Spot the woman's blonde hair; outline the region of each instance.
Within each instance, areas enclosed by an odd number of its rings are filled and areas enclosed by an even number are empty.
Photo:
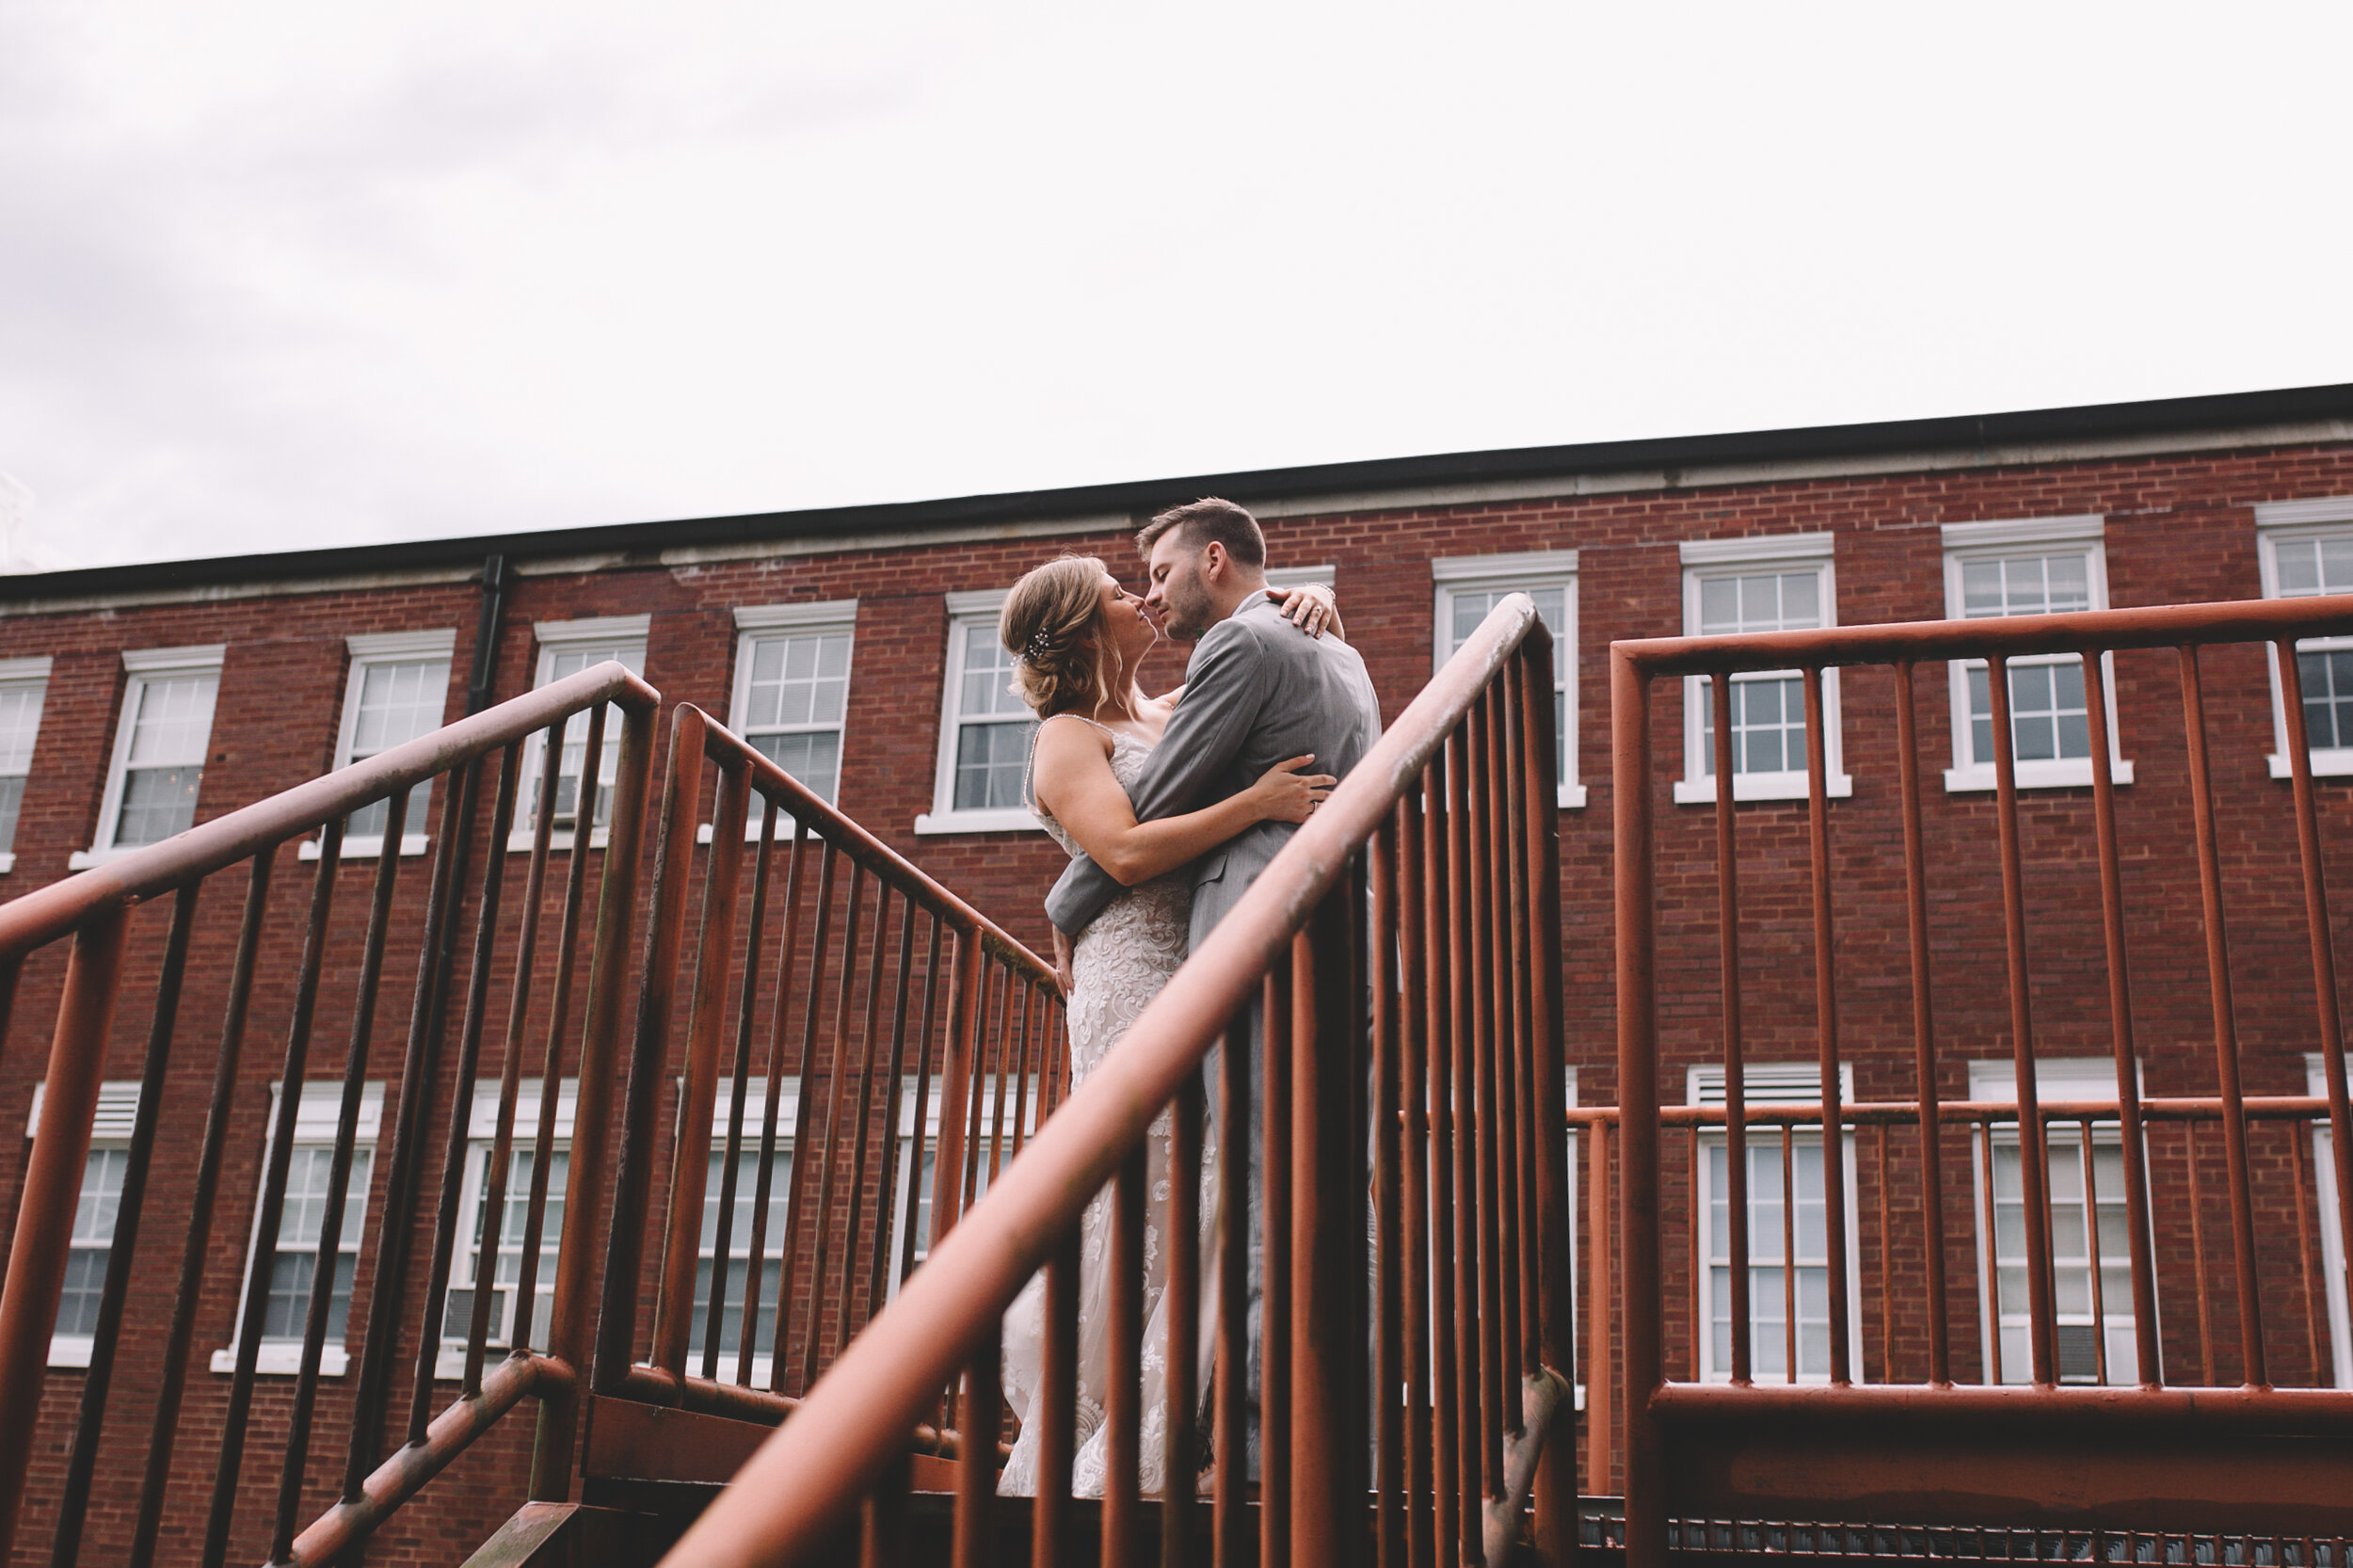
[[[1042,718],[1068,712],[1090,714],[1109,696],[1114,665],[1097,628],[1106,567],[1099,558],[1064,554],[1026,573],[1008,593],[1000,614],[999,634],[1002,646],[1016,656],[1015,680],[1009,688]]]

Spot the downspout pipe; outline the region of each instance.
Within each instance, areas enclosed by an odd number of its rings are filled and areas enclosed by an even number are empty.
[[[491,705],[497,647],[510,579],[506,556],[496,552],[486,557],[482,573],[482,592],[472,665],[465,711],[468,717],[481,712]]]

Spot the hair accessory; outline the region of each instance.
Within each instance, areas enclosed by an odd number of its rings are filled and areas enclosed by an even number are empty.
[[[1050,641],[1047,628],[1040,627],[1029,639],[1022,655],[1023,662],[1033,664],[1037,664],[1047,650]]]

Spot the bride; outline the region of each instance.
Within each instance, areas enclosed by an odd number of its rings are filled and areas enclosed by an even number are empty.
[[[1184,690],[1147,697],[1134,678],[1160,634],[1138,597],[1126,591],[1099,559],[1066,555],[1032,570],[1009,592],[1000,618],[1000,640],[1016,657],[1016,691],[1040,717],[1030,777],[1033,812],[1049,834],[1073,856],[1082,851],[1128,888],[1078,937],[1064,969],[1073,1088],[1112,1048],[1184,960],[1192,894],[1183,868],[1258,821],[1303,822],[1337,779],[1306,771],[1313,756],[1293,757],[1233,797],[1184,815],[1139,824],[1128,796]],[[1098,1497],[1105,1490],[1111,1194],[1093,1199],[1082,1218],[1074,1495]],[[1167,1447],[1165,1426],[1166,1268],[1158,1229],[1169,1193],[1170,1112],[1162,1111],[1148,1132],[1139,1489],[1147,1495],[1164,1490]],[[1022,1428],[1000,1479],[1002,1495],[1034,1494],[1042,1422],[1032,1418],[1043,1371],[1044,1277],[1041,1272],[1008,1307],[1003,1325],[1003,1388]],[[1202,1322],[1213,1321],[1215,1291],[1214,1148],[1205,1144],[1201,1164]],[[1305,635],[1342,632],[1327,590],[1270,589]],[[1209,1336],[1203,1336],[1196,1388],[1208,1388]]]

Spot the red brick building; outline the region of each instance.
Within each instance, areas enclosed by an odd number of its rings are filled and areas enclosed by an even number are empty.
[[[1016,936],[1044,946],[1039,903],[1062,857],[1017,807],[1024,732],[994,639],[995,601],[1021,571],[1060,551],[1092,553],[1136,578],[1131,529],[1163,504],[1218,492],[1260,515],[1276,573],[1330,580],[1392,716],[1500,592],[1530,591],[1561,641],[1561,824],[1569,1045],[1580,1103],[1613,1101],[1608,645],[1622,638],[2353,591],[2353,386],[2028,413],[1400,459],[883,506],[648,523],[53,573],[0,581],[0,892],[21,893],[607,656],[631,661],[665,697],[718,714]],[[2260,654],[2233,648],[2208,658],[2207,701],[2249,1094],[2312,1093],[2309,971],[2275,678]],[[2045,1096],[2112,1095],[2082,669],[2066,660],[2012,672]],[[2148,1094],[2211,1094],[2214,1071],[2196,869],[2168,843],[2189,821],[2180,701],[2169,656],[2116,656],[2112,683],[2143,1083]],[[1982,671],[1921,672],[1921,744],[1929,762],[1942,1093],[1977,1100],[2009,1096],[1998,872],[1968,848],[1991,839],[1990,722]],[[1832,681],[1831,805],[1846,1040],[1860,1100],[1909,1093],[1912,1048],[1891,681],[1876,671]],[[1802,731],[1794,681],[1766,675],[1736,683],[1752,1099],[1815,1097]],[[1679,1073],[1665,1099],[1718,1097],[1712,748],[1671,696],[1661,712],[1661,1026]],[[2277,1382],[2353,1385],[2329,1183],[2301,1128],[2260,1137]],[[2121,1224],[2100,1131],[2053,1152],[2094,1173],[2061,1259],[2064,1374],[2131,1379],[2132,1328],[2119,1317],[2121,1243],[2087,1249]],[[1947,1192],[1957,1264],[1951,1310],[1981,1324],[1981,1359],[1956,1377],[2020,1376],[2025,1328],[2001,1279],[2016,1149],[1988,1138],[1979,1189]],[[2307,651],[2304,682],[2332,872],[2353,880],[2353,648]],[[467,1518],[462,1476],[432,1510],[404,1513],[372,1554],[451,1561],[509,1510],[497,1467],[520,1464],[528,1439],[509,1431],[469,1456],[484,1513]],[[2231,1304],[2177,1269],[2159,1305],[2169,1379],[2230,1380]],[[120,1092],[103,1112],[53,1365],[69,1369],[106,1243],[109,1117],[129,1115]],[[249,1048],[218,1233],[244,1235],[264,1144],[276,1055]],[[2227,1275],[2228,1222],[2193,1205],[2179,1147],[2156,1170],[2160,1250],[2205,1249]],[[1805,1247],[1808,1144],[1797,1143],[1798,1374],[1818,1369],[1828,1279]],[[1671,1375],[1719,1376],[1725,1353],[1704,1276],[1669,1333]],[[1924,1328],[1899,1305],[1857,1348],[1870,1380],[1925,1378]],[[188,1020],[200,1020],[234,936],[236,910],[223,898],[201,913]],[[195,1353],[219,1361],[232,1341],[245,1257],[222,1255]],[[1865,1213],[1852,1288],[1863,1292],[1921,1239],[1873,1229]],[[134,1089],[147,1020],[135,1001],[119,1016],[106,1076]],[[29,1117],[41,1063],[27,1050],[0,1063],[0,1114]],[[62,965],[52,952],[27,968],[15,1003],[23,1025],[53,1012]],[[275,1241],[289,1304],[315,1269],[296,1219]],[[366,1240],[382,1224],[380,1181],[343,1246],[363,1299]],[[254,1039],[283,1032],[290,990],[265,977],[255,992]],[[1779,1146],[1758,1167],[1759,1234],[1781,1234]],[[275,1478],[248,1477],[237,1543],[260,1529]],[[187,1048],[171,1085],[201,1104],[211,1067]],[[24,1143],[0,1143],[0,1204],[13,1205]],[[279,901],[273,952],[298,941],[299,901]],[[352,824],[346,856],[381,853],[382,822]],[[183,1450],[193,1520],[210,1462]],[[159,921],[139,928],[133,964],[154,968]],[[1780,1335],[1757,1341],[1760,1375],[1784,1371]],[[1688,1166],[1721,1195],[1720,1145]],[[200,1368],[186,1420],[211,1419]],[[158,1147],[165,1180],[193,1148]],[[115,1398],[136,1402],[139,1372],[126,1368]],[[168,1198],[145,1236],[172,1233]],[[2105,1283],[2105,1312],[2073,1302]],[[122,1529],[96,1509],[89,1539]]]

